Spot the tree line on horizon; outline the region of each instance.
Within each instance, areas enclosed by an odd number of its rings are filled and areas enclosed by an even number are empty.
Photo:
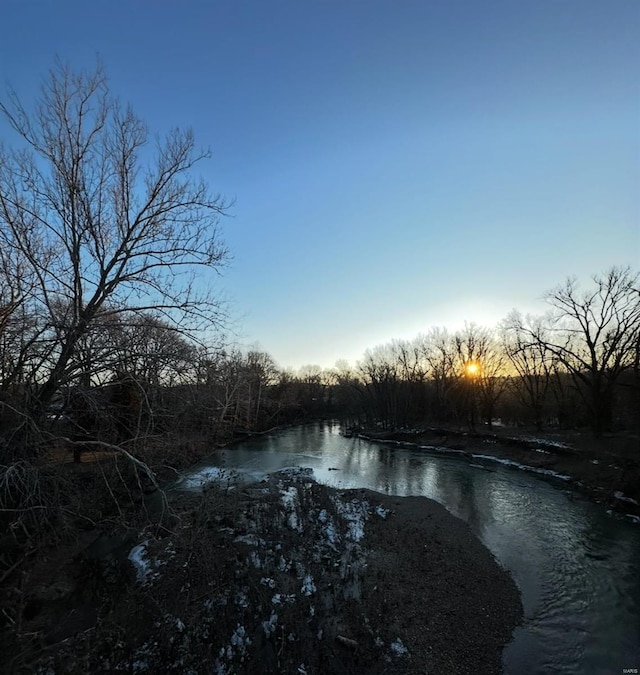
[[[354,368],[339,362],[331,377],[340,385],[344,403],[355,416],[366,423],[395,428],[428,424],[452,424],[459,428],[492,427],[497,420],[508,425],[558,429],[589,428],[598,436],[616,430],[638,430],[640,426],[640,274],[629,267],[615,267],[594,276],[590,286],[582,289],[574,277],[544,294],[550,308],[543,316],[525,316],[515,310],[494,328],[468,324],[462,330],[450,332],[443,328],[435,328],[410,340],[395,340],[368,350]]]

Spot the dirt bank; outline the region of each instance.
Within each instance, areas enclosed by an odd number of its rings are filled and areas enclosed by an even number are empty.
[[[463,523],[433,501],[421,497],[399,498],[361,490],[337,491],[315,483],[304,470],[279,472],[263,483],[232,490],[220,483],[207,488],[202,495],[182,495],[173,501],[171,516],[137,531],[119,532],[78,548],[68,564],[53,564],[53,557],[32,569],[22,586],[25,597],[19,631],[5,631],[5,672],[82,673],[90,672],[263,673],[500,673],[501,653],[522,613],[518,592],[511,578]]]

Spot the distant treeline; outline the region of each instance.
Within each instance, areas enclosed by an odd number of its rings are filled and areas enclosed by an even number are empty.
[[[269,354],[261,351],[202,347],[150,312],[99,316],[76,346],[63,382],[45,408],[39,407],[38,389],[47,381],[45,365],[51,348],[35,318],[17,312],[7,317],[0,334],[0,392],[4,403],[0,420],[3,461],[42,454],[59,435],[75,441],[96,438],[113,444],[134,442],[142,450],[145,439],[164,434],[201,437],[210,443],[221,443],[243,433],[260,431],[321,416],[331,416],[390,428],[440,424],[471,428],[501,423],[542,428],[590,427],[596,434],[619,429],[637,430],[640,423],[640,295],[637,275],[629,269],[611,269],[582,291],[572,279],[546,295],[552,311],[541,317],[522,317],[516,310],[494,329],[470,324],[455,333],[437,327],[409,341],[398,340],[368,350],[355,366],[339,361],[332,370],[309,365],[296,372],[279,369]]]
[[[621,429],[640,430],[640,276],[629,268],[614,268],[593,277],[591,285],[582,290],[574,278],[545,294],[550,310],[544,316],[524,317],[515,310],[497,327],[487,328],[468,323],[463,330],[453,333],[436,328],[410,341],[397,340],[369,350],[354,369],[342,363],[331,375],[337,386],[331,401],[338,409],[366,422],[392,427],[432,424],[450,424],[472,428],[481,423],[489,427],[498,419],[507,424],[557,428],[590,427],[595,434]]]
[[[308,365],[289,381],[303,410],[336,415],[368,425],[377,424],[387,428],[440,424],[471,428],[481,424],[489,428],[498,420],[505,424],[545,428],[589,428],[597,435],[614,430],[640,430],[640,283],[638,273],[628,268],[613,268],[592,278],[590,285],[582,290],[574,278],[545,294],[550,309],[544,316],[523,316],[516,310],[493,329],[468,323],[463,330],[452,333],[437,327],[411,340],[398,340],[369,349],[354,367],[342,361],[329,371]]]

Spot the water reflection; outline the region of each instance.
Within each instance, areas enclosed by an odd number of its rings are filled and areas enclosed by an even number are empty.
[[[640,527],[609,516],[603,509],[573,494],[569,500],[565,484],[557,485],[533,475],[495,465],[470,463],[460,458],[433,455],[421,450],[389,446],[341,436],[337,425],[310,425],[251,440],[215,455],[201,466],[235,467],[251,479],[291,464],[313,468],[317,480],[339,487],[364,487],[394,495],[424,495],[442,503],[451,513],[465,520],[504,566],[511,571],[522,593],[526,623],[514,632],[514,641],[505,651],[504,660],[506,673],[607,673],[640,666]]]

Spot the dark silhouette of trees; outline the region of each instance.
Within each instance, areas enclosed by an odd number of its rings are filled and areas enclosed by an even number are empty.
[[[29,112],[14,94],[0,104],[0,109],[22,145],[0,150],[0,249],[18,262],[29,287],[26,293],[14,282],[8,308],[20,298],[26,316],[34,317],[38,326],[16,357],[21,368],[35,360],[37,367],[30,372],[37,381],[34,396],[40,410],[46,409],[61,386],[73,381],[85,360],[79,354],[81,344],[96,322],[119,314],[152,311],[185,333],[202,325],[219,325],[223,315],[220,301],[193,281],[196,267],[218,271],[228,257],[217,230],[217,221],[227,206],[219,195],[212,195],[206,183],[193,177],[193,168],[209,154],[196,149],[192,132],[175,129],[164,139],[153,142],[144,123],[109,94],[106,79],[100,66],[90,73],[74,73],[59,62],[45,82],[34,110]]]
[[[544,328],[540,325],[540,321],[529,317],[523,318],[519,312],[513,311],[503,324],[503,345],[504,351],[515,373],[511,379],[512,389],[525,408],[531,412],[537,430],[543,429],[553,370],[553,355],[547,348],[544,340],[532,341],[530,337],[531,333],[538,334],[541,338],[545,336]]]
[[[354,370],[343,362],[334,371],[335,400],[340,402],[339,412],[347,419],[378,425],[385,429],[433,424],[475,428],[480,419],[489,430],[500,417],[509,423],[533,425],[540,430],[547,424],[564,428],[590,425],[596,434],[618,427],[632,427],[637,424],[640,395],[640,277],[629,268],[613,268],[593,278],[593,286],[583,292],[572,279],[545,296],[553,309],[547,316],[525,317],[515,310],[501,323],[499,331],[466,323],[464,329],[451,334],[444,328],[435,328],[411,341],[397,340],[367,350]]]
[[[593,430],[598,435],[613,428],[614,389],[623,373],[633,368],[640,334],[640,295],[637,290],[639,276],[628,268],[614,267],[603,274],[594,276],[592,288],[582,291],[575,279],[569,279],[562,285],[547,293],[546,298],[552,309],[545,322],[536,326],[516,324],[514,330],[528,337],[530,345],[538,345],[552,355],[566,370],[587,406]]]
[[[454,337],[444,328],[433,328],[422,338],[422,351],[430,373],[431,392],[429,409],[430,417],[441,422],[449,422],[458,418],[458,411],[455,402],[458,377],[456,365],[456,354]]]
[[[400,371],[400,366],[395,359],[390,345],[383,345],[366,351],[364,357],[358,364],[358,370],[367,394],[368,412],[369,419],[379,421],[384,427],[395,426],[400,423],[399,414],[399,391],[401,386]]]
[[[475,427],[477,406],[487,426],[491,429],[497,403],[504,392],[507,385],[504,353],[491,331],[473,324],[466,324],[464,329],[456,333],[454,337],[456,350],[458,386],[462,392],[467,420],[471,427]]]
[[[336,413],[344,419],[348,425],[361,424],[365,419],[365,404],[366,392],[364,384],[358,375],[345,359],[336,361],[335,367],[331,370],[329,380],[333,393],[332,399]]]

